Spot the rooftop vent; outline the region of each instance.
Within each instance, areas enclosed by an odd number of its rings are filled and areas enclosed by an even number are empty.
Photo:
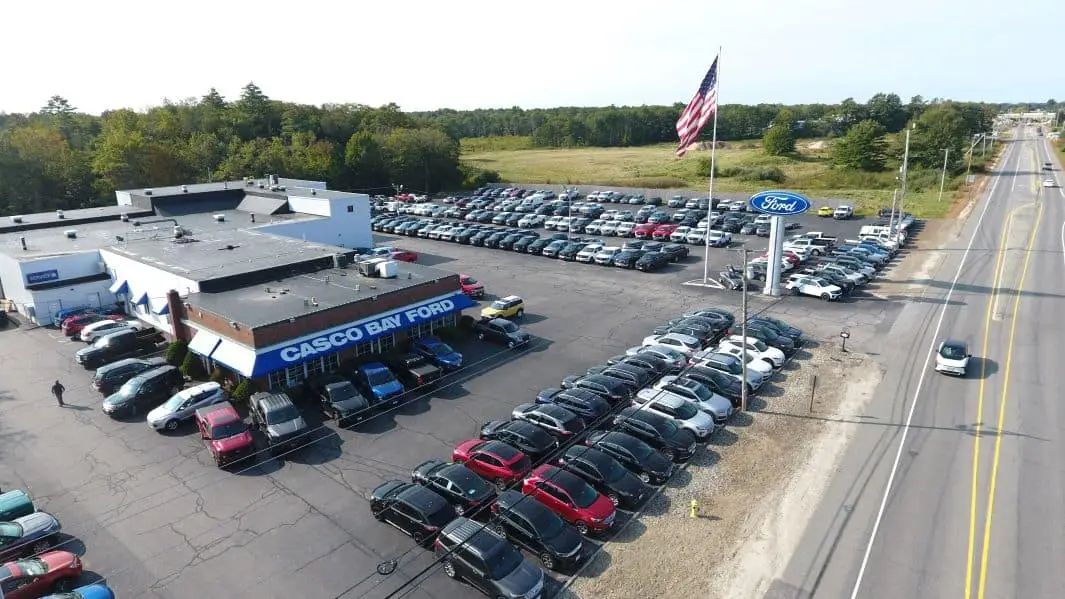
[[[269,181],[272,185],[278,185],[279,183],[279,179],[278,175],[274,174],[268,175]]]
[[[261,182],[258,184],[258,188],[263,189],[266,187],[264,183]]]
[[[11,221],[16,224],[20,224],[23,223],[23,216],[17,215],[15,216],[11,216]]]
[[[279,186],[275,184],[270,186],[270,191],[275,191],[275,192],[279,190]]]
[[[316,189],[312,188],[311,191],[311,195],[316,195]]]
[[[63,210],[57,208],[56,213],[56,217],[59,219],[64,219],[65,217]]]
[[[173,237],[179,239],[183,237],[185,232],[184,231],[181,226],[177,226],[173,227]]]
[[[187,193],[188,191],[188,187],[187,185],[183,185],[181,186],[181,190],[183,193]]]
[[[143,194],[147,196],[149,196],[153,194],[153,190],[149,188],[148,188],[144,190]]]
[[[342,269],[346,268],[349,263],[348,255],[342,253],[338,253],[333,255],[333,267],[337,269]]]
[[[69,229],[64,231],[64,234],[66,238],[71,239],[75,239],[77,236],[77,231],[73,229]]]
[[[311,305],[315,307],[317,307],[319,305],[318,301],[316,297],[311,297],[310,300]]]
[[[131,219],[127,213],[122,213],[120,216],[120,220],[123,222],[127,222]]]
[[[248,186],[254,186],[255,184],[254,180],[250,177],[245,177],[245,185]]]
[[[218,222],[224,222],[225,220],[225,214],[221,213],[218,213],[213,215],[214,220]]]

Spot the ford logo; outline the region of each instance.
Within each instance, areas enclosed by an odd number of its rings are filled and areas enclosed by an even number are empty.
[[[755,210],[764,214],[779,216],[788,216],[800,214],[806,212],[811,206],[810,200],[800,194],[784,191],[764,191],[752,196],[749,201],[750,206]]]

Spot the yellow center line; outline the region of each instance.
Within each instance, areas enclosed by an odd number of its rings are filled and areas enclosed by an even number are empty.
[[[1008,396],[1008,390],[1013,353],[1015,333],[1023,287],[1033,253],[1034,243],[1037,235],[1043,212],[1043,204],[1039,204],[1039,209],[1026,251],[1024,264],[1017,287],[1009,338],[997,426],[992,470],[988,495],[988,503],[984,531],[978,599],[983,599],[985,590],[996,486],[1003,435],[1004,421]]]
[[[977,511],[978,505],[979,453],[985,391],[987,376],[987,362],[985,358],[981,363],[981,367],[976,420],[974,426],[974,441],[969,532],[965,586],[965,599],[970,599],[972,591],[973,568],[975,549]],[[989,353],[989,342],[992,318],[1002,272],[1004,268],[1004,257],[1006,253],[1006,243],[1010,225],[1014,215],[1022,206],[1009,211],[1005,220],[997,249],[997,254],[984,326],[984,335],[981,356],[986,357]]]

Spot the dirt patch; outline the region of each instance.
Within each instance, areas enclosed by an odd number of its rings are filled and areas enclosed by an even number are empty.
[[[872,361],[850,353],[841,362],[837,351],[826,346],[810,349],[810,356],[774,379],[774,387],[764,395],[779,395],[751,401],[758,411],[736,415],[729,429],[715,436],[708,449],[719,454],[720,461],[702,449],[682,477],[691,479],[684,484],[667,488],[639,521],[605,549],[563,596],[602,599],[642,597],[677,598],[719,598],[754,597],[753,586],[767,584],[784,562],[807,522],[801,508],[819,494],[834,467],[834,455],[852,432],[847,426],[820,417],[835,417],[842,402],[849,413],[857,409],[842,400],[862,403],[879,378],[879,371]],[[815,373],[818,381],[813,410],[816,418],[809,418],[811,387]],[[693,498],[701,505],[701,517],[691,520],[688,507]],[[746,580],[735,573],[742,566],[754,580]],[[778,557],[767,561],[767,551]]]
[[[806,148],[810,150],[823,150],[827,148],[827,142],[823,141],[824,140],[819,140],[806,144]]]

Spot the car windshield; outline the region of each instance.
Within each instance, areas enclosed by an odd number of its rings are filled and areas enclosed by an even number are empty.
[[[599,497],[599,493],[587,484],[573,485],[576,488],[567,489],[576,505],[581,508],[586,508],[592,505]]]
[[[665,438],[671,438],[678,432],[678,426],[671,420],[661,419],[653,425],[660,434]]]
[[[712,398],[712,394],[702,383],[697,385],[686,386],[685,388],[701,401],[707,401]]]
[[[500,550],[490,555],[486,559],[486,563],[492,580],[500,580],[512,572],[521,565],[524,559],[521,553],[511,545],[507,544],[502,544]]]
[[[266,415],[267,424],[272,425],[291,421],[296,419],[299,417],[299,413],[295,406],[289,405],[285,405],[276,410],[267,412]]]
[[[502,330],[507,333],[511,333],[516,332],[520,329],[514,322],[506,321],[500,325]]]
[[[375,370],[367,373],[367,378],[370,385],[374,386],[383,385],[391,382],[393,378],[389,372],[384,370]]]
[[[237,420],[226,423],[211,428],[211,436],[212,440],[216,440],[228,438],[241,434],[247,431],[247,427],[243,421],[239,420]]]
[[[122,386],[116,394],[122,397],[130,397],[136,394],[138,387],[136,384],[131,381],[122,385]]]
[[[503,309],[507,308],[507,303],[501,300],[497,300],[497,301],[492,302],[491,307],[495,309]]]
[[[22,527],[18,523],[10,522],[0,522],[0,537],[13,538],[18,538],[22,536]]]
[[[436,356],[440,356],[441,357],[450,355],[456,352],[448,345],[444,343],[432,343],[426,345],[427,349]]]
[[[549,539],[554,537],[561,533],[565,525],[563,521],[558,516],[545,509],[540,512],[540,517],[534,519],[533,524],[541,534],[542,538]]]
[[[698,409],[690,402],[683,402],[675,411],[676,416],[678,419],[687,420],[695,417],[698,413]]]
[[[963,359],[966,355],[966,351],[962,346],[948,344],[943,346],[939,354],[944,358],[952,360],[958,360]]]
[[[169,410],[175,410],[188,398],[179,393],[172,396],[164,403],[164,407]]]

